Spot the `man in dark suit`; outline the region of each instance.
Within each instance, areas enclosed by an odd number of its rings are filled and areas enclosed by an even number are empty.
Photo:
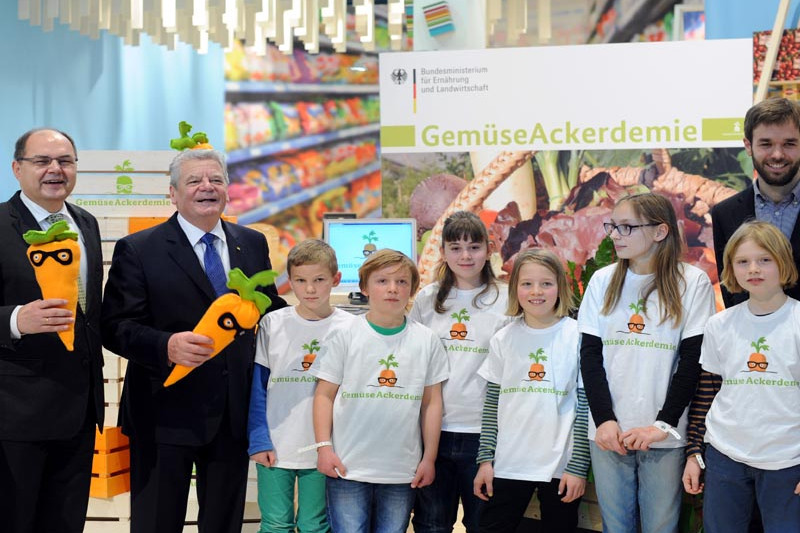
[[[131,438],[132,503],[131,532],[182,532],[193,466],[196,465],[200,532],[240,532],[242,522],[248,466],[246,431],[249,395],[254,360],[255,338],[252,330],[238,337],[214,359],[209,359],[211,339],[191,331],[224,287],[213,284],[218,273],[238,267],[248,276],[270,268],[266,238],[256,231],[220,220],[226,203],[227,173],[223,154],[213,150],[188,150],[180,153],[170,165],[170,196],[178,211],[167,222],[124,238],[117,242],[105,291],[102,323],[103,343],[110,350],[128,359],[120,416],[123,432]],[[189,375],[166,389],[163,384],[175,363],[195,368]],[[263,289],[273,301],[270,311],[286,305],[273,286]]]
[[[16,143],[12,169],[21,189],[7,202],[0,204],[0,338],[0,525],[0,530],[15,532],[53,531],[81,533],[83,529],[87,510],[95,431],[103,422],[102,350],[99,330],[102,283],[102,260],[98,225],[94,217],[82,209],[64,202],[75,186],[77,154],[74,143],[67,134],[51,129],[36,129],[23,134]],[[84,295],[75,314],[63,307],[68,301],[54,298],[44,299],[31,265],[23,235],[28,230],[46,230],[56,219],[63,219],[79,234],[81,291]],[[75,333],[73,351],[68,351],[56,333],[67,329],[73,324]]]
[[[721,273],[723,266],[723,250],[731,236],[742,223],[749,219],[756,219],[774,223],[791,241],[795,263],[800,269],[800,225],[797,221],[800,210],[800,107],[797,103],[784,99],[767,99],[749,108],[745,118],[745,149],[752,159],[758,178],[744,190],[711,208],[713,236],[717,269]],[[747,299],[747,293],[730,294],[723,286],[722,291],[725,306],[730,307]],[[786,291],[789,296],[800,300],[800,284]]]

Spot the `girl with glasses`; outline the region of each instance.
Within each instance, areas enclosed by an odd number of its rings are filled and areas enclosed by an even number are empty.
[[[749,299],[712,317],[706,326],[701,355],[701,366],[721,384],[707,413],[697,413],[694,404],[689,432],[706,450],[687,459],[683,480],[687,493],[698,494],[704,490],[704,530],[709,533],[747,533],[755,501],[758,501],[765,533],[800,531],[800,417],[796,409],[800,402],[800,303],[784,294],[784,289],[794,286],[798,277],[790,243],[778,228],[766,222],[748,222],[739,227],[728,242],[723,253],[722,283],[731,294],[747,292]],[[700,481],[705,466],[705,483]]]
[[[485,533],[512,533],[516,531],[534,492],[538,491],[543,531],[565,533],[576,532],[580,500],[584,492],[589,463],[586,398],[579,380],[579,336],[576,321],[568,316],[572,306],[572,296],[561,260],[552,252],[541,249],[521,251],[515,261],[509,284],[508,315],[518,317],[491,338],[489,354],[478,373],[489,383],[484,409],[478,457],[480,464],[474,483],[475,496],[487,501],[480,516],[480,532]]]
[[[581,334],[581,369],[591,413],[589,432],[591,456],[604,531],[616,533],[637,533],[640,519],[642,533],[676,533],[678,529],[686,428],[686,409],[695,390],[700,371],[699,360],[704,325],[715,309],[713,289],[706,272],[680,261],[683,244],[674,210],[669,200],[654,193],[643,193],[619,199],[605,228],[613,241],[619,261],[597,271],[590,280],[579,310],[578,327]]]
[[[437,281],[423,288],[416,299],[408,318],[430,327],[442,341],[447,352],[450,368],[450,378],[443,386],[444,412],[436,466],[436,477],[433,484],[418,491],[413,520],[415,533],[451,531],[456,521],[460,499],[464,510],[463,522],[467,533],[476,533],[481,500],[473,495],[473,480],[477,471],[476,457],[478,450],[482,407],[486,393],[486,382],[476,373],[487,356],[490,338],[506,321],[507,292],[499,288],[491,267],[488,232],[480,219],[472,213],[459,210],[446,219],[442,233],[442,261],[438,268]]]

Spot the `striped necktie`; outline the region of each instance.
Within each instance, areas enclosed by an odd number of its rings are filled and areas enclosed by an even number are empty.
[[[83,281],[79,275],[77,286],[78,284],[78,300],[82,310],[85,312],[86,308],[86,296],[85,289]],[[50,226],[62,220],[66,220],[65,214],[60,213],[55,213],[47,216],[45,220]]]

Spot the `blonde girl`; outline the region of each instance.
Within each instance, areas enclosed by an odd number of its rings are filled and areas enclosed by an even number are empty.
[[[728,242],[723,253],[722,283],[731,294],[747,293],[749,299],[714,316],[707,322],[700,360],[704,371],[715,377],[721,388],[710,391],[713,401],[706,414],[694,411],[689,431],[705,448],[703,453],[691,455],[687,460],[683,480],[686,491],[695,495],[704,490],[704,530],[708,533],[744,533],[748,531],[754,504],[758,501],[765,533],[800,531],[800,418],[797,408],[800,403],[800,302],[785,295],[784,290],[795,285],[798,277],[790,243],[778,228],[766,222],[748,222],[739,227]],[[703,466],[705,470],[705,484],[700,484]]]
[[[436,467],[436,478],[433,484],[417,491],[413,522],[416,533],[450,532],[455,524],[460,499],[464,510],[463,522],[467,533],[476,533],[481,501],[473,495],[472,484],[477,470],[476,459],[480,431],[481,413],[486,392],[486,382],[476,374],[487,355],[490,337],[505,323],[506,291],[499,288],[489,261],[489,240],[486,228],[477,215],[459,210],[444,222],[442,237],[442,261],[438,268],[437,281],[423,288],[416,299],[408,318],[430,327],[442,341],[447,351],[450,368],[450,378],[443,386],[444,413]]]
[[[490,353],[478,372],[489,384],[484,409],[478,457],[480,464],[474,483],[474,495],[488,502],[483,509],[479,523],[481,532],[512,533],[516,530],[535,491],[541,504],[542,527],[543,531],[573,532],[577,529],[579,503],[584,491],[589,462],[586,397],[579,382],[579,337],[576,321],[568,316],[571,309],[572,296],[561,260],[550,251],[536,249],[521,252],[515,261],[510,280],[508,315],[517,317],[493,336],[490,343]]]
[[[714,295],[708,276],[700,269],[680,261],[683,244],[674,210],[669,200],[653,192],[625,197],[619,200],[604,228],[613,241],[618,259],[617,263],[598,270],[590,280],[579,311],[578,326],[582,335],[581,370],[591,414],[589,433],[592,464],[605,533],[637,533],[640,519],[642,533],[676,533],[678,525],[686,429],[686,408],[695,390],[700,370],[699,359],[703,328],[714,311]]]

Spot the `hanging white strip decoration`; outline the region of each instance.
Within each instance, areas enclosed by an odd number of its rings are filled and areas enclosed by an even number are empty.
[[[486,0],[486,36],[494,35],[495,31],[495,21],[496,21],[502,18],[503,11],[502,0]]]
[[[404,0],[388,0],[387,5],[388,28],[390,39],[390,45],[392,50],[400,50],[402,46],[404,7]]]
[[[306,51],[319,53],[320,31],[327,35],[335,51],[344,53],[347,48],[347,16],[348,0],[17,0],[18,17],[49,31],[58,22],[92,38],[98,38],[102,30],[121,37],[126,44],[138,44],[140,33],[147,33],[153,42],[173,49],[179,42],[188,44],[199,51],[207,52],[209,42],[215,42],[226,48],[235,39],[241,39],[258,54],[267,54],[267,40],[273,41],[283,53],[292,54],[295,37],[301,40]],[[355,31],[364,50],[375,50],[375,0],[352,0]],[[403,40],[404,0],[387,0],[388,26],[392,49],[401,49]]]
[[[355,23],[356,31],[359,35],[359,40],[363,45],[365,50],[370,51],[374,51],[375,47],[374,34],[374,0],[353,0],[355,15]]]
[[[175,32],[177,28],[176,9],[176,0],[161,0],[161,12],[162,26],[169,32]]]
[[[130,18],[131,22],[131,28],[137,30],[143,29],[144,25],[144,13],[143,6],[144,0],[130,0],[131,4]]]
[[[208,29],[209,22],[208,17],[208,11],[205,0],[192,0],[192,25],[198,28],[203,28]]]
[[[522,11],[520,4],[520,0],[507,0],[505,21],[506,25],[506,44],[510,46],[516,45],[522,30],[523,25],[521,21]]]
[[[537,13],[538,25],[538,35],[540,44],[545,44],[549,42],[552,36],[551,15],[551,0],[538,0],[538,9]]]

